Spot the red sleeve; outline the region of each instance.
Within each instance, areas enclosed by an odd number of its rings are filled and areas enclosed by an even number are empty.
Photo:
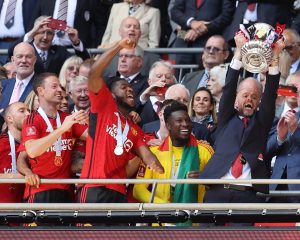
[[[79,139],[82,135],[84,132],[88,127],[87,125],[79,124],[73,124],[72,129],[72,136],[77,139]]]
[[[41,137],[40,134],[40,124],[38,123],[36,118],[35,117],[33,121],[29,123],[29,122],[27,119],[24,123],[22,129],[22,143],[24,143],[29,140],[33,139],[37,139]]]
[[[137,127],[137,131],[138,131],[137,137],[135,145],[135,149],[137,149],[142,146],[146,145],[146,143],[144,135],[145,135],[141,128],[139,127]]]

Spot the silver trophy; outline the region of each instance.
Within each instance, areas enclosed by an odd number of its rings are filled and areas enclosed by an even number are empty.
[[[276,41],[279,37],[274,28],[268,24],[264,23],[256,23],[246,29],[242,24],[240,27],[241,30],[249,40],[241,49],[242,62],[245,69],[250,72],[254,73],[267,72],[272,59],[273,54],[272,50],[272,46]]]

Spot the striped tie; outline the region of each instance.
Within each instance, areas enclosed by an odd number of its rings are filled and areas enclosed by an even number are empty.
[[[8,29],[9,29],[13,26],[14,22],[15,11],[16,7],[17,0],[9,0],[8,5],[6,12],[4,23],[7,28]]]
[[[64,21],[66,21],[67,17],[68,1],[69,0],[60,0],[58,13],[57,17],[58,15],[57,19]]]

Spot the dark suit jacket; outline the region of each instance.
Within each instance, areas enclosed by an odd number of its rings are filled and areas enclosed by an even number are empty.
[[[153,63],[160,60],[160,56],[157,54],[152,53],[148,52],[144,52],[143,63],[142,69],[141,70],[141,74],[148,77],[150,69]],[[104,73],[104,77],[107,78],[114,76],[115,76],[116,73],[118,68],[118,56],[115,56],[108,67],[106,69]]]
[[[3,89],[2,96],[0,100],[0,109],[4,109],[5,108],[9,105],[10,100],[13,90],[16,80],[15,78],[11,79],[6,79],[1,81],[1,82]],[[33,76],[26,87],[22,95],[19,100],[20,102],[24,102],[26,98],[33,89],[32,83],[36,76],[37,75],[33,75]]]
[[[273,169],[271,179],[282,179],[285,171],[287,175],[287,179],[300,179],[300,128],[298,127],[294,133],[290,136],[288,138],[283,144],[279,146],[277,140],[277,134],[276,127],[278,122],[278,118],[277,121],[274,121],[273,127],[269,138],[267,146],[266,153],[269,158],[276,156],[276,160]],[[289,190],[300,190],[300,185],[296,184],[289,184],[288,186]],[[277,184],[270,184],[270,190],[276,190]],[[300,113],[298,111],[297,116],[299,122]]]
[[[192,127],[192,132],[198,140],[205,140],[209,142],[210,142],[210,133],[206,126],[195,122],[192,122],[193,128]],[[145,133],[157,132],[158,131],[160,127],[160,123],[158,119],[157,121],[150,122],[144,125],[143,126],[142,128]]]
[[[138,103],[139,107],[138,107],[137,111],[140,115],[141,119],[141,121],[140,125],[142,126],[147,123],[154,121],[159,120],[157,113],[154,111],[152,103],[149,99],[144,105],[142,105]]]
[[[27,32],[32,29],[33,23],[35,19],[32,13],[34,12],[37,6],[37,1],[35,0],[23,0],[22,5],[23,20],[23,24],[25,32]],[[0,11],[1,11],[3,4],[4,0],[0,0]]]
[[[189,90],[190,94],[190,96],[193,96],[196,91],[200,81],[202,78],[205,72],[205,70],[199,70],[201,71],[197,71],[186,74],[183,79],[181,83]]]
[[[187,23],[188,19],[192,17],[196,20],[208,21],[208,33],[203,36],[199,38],[193,43],[188,43],[184,41],[181,41],[181,47],[185,47],[189,45],[196,46],[200,47],[205,45],[205,43],[209,36],[216,34],[221,34],[225,27],[231,22],[232,16],[234,12],[235,6],[235,1],[229,0],[202,0],[199,9],[196,5],[196,0],[175,0],[173,8],[171,10],[171,19],[176,23],[181,26],[182,30],[188,30]],[[178,48],[180,46],[177,44]]]
[[[224,32],[224,36],[227,41],[234,39],[235,33],[239,30],[239,26],[243,21],[244,16],[246,9],[247,11],[248,2],[258,2],[257,9],[257,22],[261,22],[269,24],[275,27],[277,22],[283,24],[287,24],[287,27],[291,25],[291,20],[293,1],[291,0],[281,0],[277,1],[269,0],[251,0],[247,1],[239,1],[238,5],[234,13],[233,18],[231,24],[227,26]]]
[[[97,41],[95,47],[100,44],[107,22],[107,15],[105,6],[100,1],[96,0],[77,0],[77,3],[75,13],[74,24],[74,28],[78,30],[79,37],[82,41],[86,47],[92,47],[92,35]],[[54,9],[56,0],[39,0],[36,4],[38,5],[36,10],[34,14],[34,19],[42,15],[53,16]],[[92,26],[96,29],[93,34],[91,34]]]
[[[267,163],[260,158],[260,154],[264,154],[267,142],[268,134],[271,128],[273,119],[275,115],[275,102],[277,94],[276,93],[278,87],[280,75],[267,75],[267,79],[265,89],[259,107],[259,111],[254,114],[251,118],[248,127],[244,129],[243,124],[234,107],[239,71],[229,68],[227,75],[219,108],[219,119],[216,130],[215,153],[206,166],[199,178],[212,179],[217,179],[222,177],[228,172],[237,156],[241,153],[244,157],[249,165],[251,170],[251,175],[253,179],[260,179],[269,178],[269,173],[267,169]],[[268,185],[257,185],[253,185],[254,190],[262,192],[268,192]]]
[[[58,76],[62,66],[67,58],[68,58],[73,55],[69,52],[68,52],[66,48],[62,46],[52,45],[48,51],[47,62],[46,60],[46,65],[44,66],[41,58],[37,51],[35,50],[36,55],[37,59],[35,66],[35,72],[38,74],[45,72],[49,72],[56,73]],[[90,56],[86,49],[82,52],[75,50],[75,54],[79,57],[80,57],[84,60],[90,58]]]

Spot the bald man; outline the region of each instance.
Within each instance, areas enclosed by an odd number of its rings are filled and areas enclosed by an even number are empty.
[[[36,62],[36,58],[34,48],[30,44],[22,42],[16,45],[13,52],[12,61],[16,68],[16,77],[11,79],[1,81],[3,89],[2,93],[2,97],[0,101],[0,109],[4,109],[10,104],[16,102],[24,102],[26,98],[33,88],[32,87],[32,83],[35,77],[34,70],[34,66]]]
[[[262,95],[262,88],[259,82],[252,78],[248,78],[242,81],[237,88],[240,70],[242,66],[241,59],[241,49],[247,40],[241,32],[235,36],[236,46],[236,51],[227,74],[223,94],[220,103],[217,128],[216,132],[215,153],[200,175],[201,179],[236,179],[245,180],[269,178],[268,164],[263,157],[267,141],[268,133],[271,128],[273,119],[275,115],[275,101],[277,96],[276,92],[279,84],[280,75],[278,67],[279,55],[284,47],[284,43],[281,39],[274,45],[272,62],[269,67],[267,77],[265,90]],[[256,192],[261,192],[268,193],[269,189],[267,184],[262,185],[247,183],[249,184],[225,184],[209,185],[205,195],[205,202],[210,203],[257,203],[264,202],[263,198],[256,196]],[[252,225],[250,222],[244,225]]]
[[[23,124],[26,118],[29,114],[28,107],[24,103],[16,102],[11,104],[6,108],[4,112],[4,116],[5,122],[7,126],[7,131],[6,131],[0,135],[0,173],[6,175],[18,176],[17,171],[16,164],[16,160],[18,156],[17,150],[21,141],[21,132]],[[23,185],[9,184],[0,184],[0,194],[1,192],[0,202],[5,203],[21,202],[23,194],[24,187]]]

